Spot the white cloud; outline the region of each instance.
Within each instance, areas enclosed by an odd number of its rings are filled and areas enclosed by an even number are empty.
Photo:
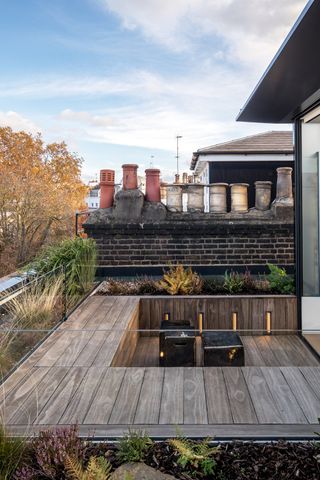
[[[35,134],[41,131],[41,130],[33,121],[14,111],[10,111],[4,112],[0,111],[0,127],[11,127],[15,131],[19,131],[23,130],[29,133]]]
[[[174,50],[183,50],[190,49],[195,41],[204,35],[214,35],[220,37],[226,44],[230,59],[248,63],[255,67],[269,61],[276,51],[280,43],[307,2],[306,0],[282,0],[278,2],[270,0],[149,0],[99,0],[108,9],[120,17],[124,28],[133,29],[140,29],[145,36]],[[212,52],[213,57],[216,52]]]

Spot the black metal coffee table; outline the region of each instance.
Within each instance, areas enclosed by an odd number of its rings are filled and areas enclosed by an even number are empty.
[[[244,366],[245,362],[244,347],[239,335],[235,332],[202,332],[202,337],[203,359],[204,366]]]

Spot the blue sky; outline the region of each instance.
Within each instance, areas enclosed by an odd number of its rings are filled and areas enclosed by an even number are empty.
[[[40,130],[47,142],[65,140],[70,148],[85,159],[83,173],[86,180],[95,175],[102,168],[115,168],[119,173],[122,163],[134,162],[139,164],[141,173],[150,165],[151,157],[154,166],[160,167],[165,178],[170,178],[175,168],[175,135],[183,135],[181,142],[181,169],[187,170],[192,154],[196,149],[230,139],[280,127],[269,125],[240,124],[235,122],[236,115],[307,2],[301,0],[183,0],[0,0],[1,7],[0,26],[1,53],[0,70],[0,126],[9,125],[16,130],[22,129],[34,133]]]

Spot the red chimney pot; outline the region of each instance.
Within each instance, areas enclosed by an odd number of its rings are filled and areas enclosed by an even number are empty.
[[[114,193],[114,189],[115,171],[108,169],[100,170],[100,208],[108,208],[112,207],[113,203]]]
[[[145,196],[147,201],[154,202],[160,202],[161,200],[160,185],[160,170],[158,169],[154,169],[150,168],[145,170],[146,176],[146,194]]]
[[[138,187],[138,182],[137,173],[138,165],[134,164],[124,164],[123,166],[122,164],[123,174],[123,190],[128,190],[137,189]]]

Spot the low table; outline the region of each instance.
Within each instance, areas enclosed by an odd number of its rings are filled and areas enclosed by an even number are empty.
[[[245,362],[244,349],[242,342],[239,336],[236,332],[202,332],[203,362],[204,366],[244,366]]]
[[[159,365],[163,367],[191,366],[195,366],[195,333],[194,328],[188,323],[176,323],[164,320],[161,324],[160,342]]]

